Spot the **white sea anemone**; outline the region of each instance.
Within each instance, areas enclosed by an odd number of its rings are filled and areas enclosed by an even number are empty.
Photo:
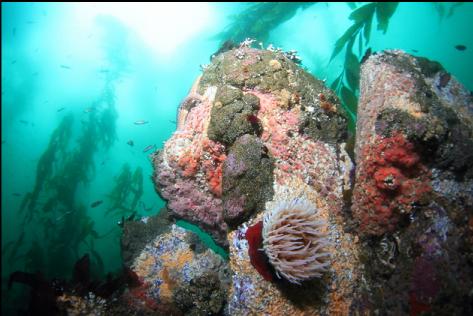
[[[317,208],[309,201],[303,198],[296,198],[288,201],[282,201],[275,203],[273,208],[267,211],[263,220],[263,248],[279,278],[283,277],[292,283],[300,284],[301,281],[319,277],[326,271],[329,264],[330,253],[327,252],[326,248],[329,244],[328,238],[324,230],[327,224],[324,220],[320,218]]]

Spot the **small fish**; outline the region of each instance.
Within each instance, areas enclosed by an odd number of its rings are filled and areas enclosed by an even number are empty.
[[[16,28],[15,26],[12,30],[12,35],[15,36],[16,34]]]
[[[58,221],[65,217],[67,215],[72,213],[74,211],[71,211],[67,212],[57,218],[56,217],[56,221]]]
[[[133,147],[134,145],[134,141],[133,140],[129,140],[127,143],[128,145]]]
[[[133,123],[136,125],[143,125],[149,123],[148,121],[142,120],[138,120]]]
[[[122,216],[120,221],[117,222],[117,225],[122,228],[124,227],[124,223],[127,221],[133,221],[135,217],[135,216],[137,213],[138,212],[134,211],[133,212],[130,216],[125,219],[125,218],[126,217]]]
[[[102,204],[103,202],[103,200],[98,200],[94,202],[89,206],[92,208],[94,208]]]
[[[27,125],[29,122],[25,120],[20,120],[20,123]]]
[[[15,64],[17,61],[18,60],[13,60],[12,59],[11,64]]]
[[[144,148],[143,151],[144,153],[154,148],[155,148],[156,145],[152,144],[154,145],[149,145]]]
[[[134,220],[135,216],[137,213],[136,211],[132,211],[134,212],[125,220],[130,221]]]
[[[64,69],[71,69],[71,67],[66,65],[61,64],[60,67]]]
[[[37,21],[29,20],[25,23],[30,24],[35,24],[36,22]]]
[[[170,123],[174,124],[178,123],[174,120],[169,120]]]
[[[60,112],[64,110],[65,108],[66,107],[62,107],[58,109],[57,112]]]
[[[14,193],[11,195],[19,197],[20,196],[22,195],[19,193]]]
[[[123,228],[124,224],[124,220],[125,222],[123,215],[121,219],[121,220],[117,222],[117,225],[122,228]]]
[[[39,72],[35,72],[31,74],[34,76],[38,76]]]
[[[464,45],[459,44],[461,45],[456,45],[455,48],[460,51],[463,51],[467,49],[468,48]]]
[[[415,49],[411,49],[412,52],[416,53],[420,52],[419,51]]]
[[[91,107],[87,107],[89,108],[85,108],[83,112],[86,113],[92,112],[94,109]]]
[[[102,69],[98,71],[100,72],[98,73],[107,73],[110,71],[106,69]]]

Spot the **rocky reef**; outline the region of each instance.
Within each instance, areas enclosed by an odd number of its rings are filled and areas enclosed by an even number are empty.
[[[242,45],[214,56],[179,107],[177,130],[153,158],[154,173],[153,178],[157,192],[164,198],[173,217],[185,219],[201,227],[230,252],[228,266],[206,249],[204,257],[191,252],[183,231],[175,227],[150,242],[134,260],[131,268],[151,286],[146,291],[153,301],[166,302],[181,312],[237,315],[262,314],[277,315],[420,314],[424,312],[436,314],[472,314],[473,262],[473,96],[438,63],[397,51],[387,51],[374,54],[365,60],[361,69],[360,95],[354,153],[348,153],[347,119],[336,95],[281,52],[255,49]],[[184,268],[195,272],[190,278]],[[171,258],[159,251],[174,253]]]
[[[261,315],[473,315],[473,96],[438,63],[395,50],[373,54],[362,63],[356,136],[354,146],[348,145],[346,117],[338,98],[319,80],[312,77],[282,52],[249,48],[249,40],[239,46],[218,54],[198,78],[179,107],[177,129],[161,150],[152,155],[155,189],[167,202],[167,207],[156,216],[124,220],[121,244],[125,266],[122,272],[103,281],[90,279],[88,254],[78,261],[71,281],[46,280],[42,275],[17,271],[10,276],[9,285],[21,283],[31,287],[32,297],[27,311],[60,315]],[[184,219],[200,227],[228,252],[228,258],[213,251],[194,233],[181,227],[177,219]]]
[[[362,241],[361,263],[365,267],[366,286],[359,302],[359,313],[375,310],[385,313],[418,315],[424,312],[434,314],[471,314],[473,310],[473,299],[470,292],[473,287],[473,242],[473,182],[472,178],[473,162],[473,97],[459,82],[437,63],[421,58],[416,58],[401,51],[386,51],[372,56],[362,65],[356,143],[356,182],[353,198],[352,215],[358,226],[358,233]]]
[[[218,243],[229,248],[232,277],[226,312],[233,315],[261,313],[269,311],[293,313],[348,312],[356,278],[359,273],[357,262],[357,247],[350,246],[356,237],[344,231],[344,197],[350,190],[353,165],[346,150],[347,130],[346,116],[337,97],[320,81],[308,74],[281,52],[253,49],[243,45],[216,56],[198,79],[180,107],[178,129],[154,158],[154,180],[157,190],[168,202],[169,209],[176,216],[195,223],[214,236]],[[264,213],[286,198],[298,199],[303,198],[316,208],[311,211],[324,223],[323,229],[330,243],[324,243],[324,249],[335,263],[329,265],[322,279],[303,284],[302,296],[300,289],[275,273],[270,265],[267,269],[257,264],[266,259],[258,260],[259,250],[248,251],[250,246],[245,236],[248,227],[262,221]],[[258,249],[263,245],[255,244],[252,249]]]
[[[144,246],[132,263],[131,268],[137,275],[142,284],[128,293],[126,298],[131,306],[142,312],[150,312],[167,314],[186,315],[218,314],[223,309],[227,294],[229,279],[227,263],[218,255],[203,245],[199,238],[193,233],[174,224],[169,227],[169,231],[159,235]]]

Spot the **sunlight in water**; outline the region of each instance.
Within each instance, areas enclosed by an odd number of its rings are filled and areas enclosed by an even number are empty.
[[[134,3],[111,2],[107,3],[82,3],[76,4],[75,12],[80,15],[93,17],[102,14],[111,15],[119,19],[137,33],[153,50],[161,55],[168,56],[172,55],[181,44],[210,25],[212,15],[212,7],[207,3]]]

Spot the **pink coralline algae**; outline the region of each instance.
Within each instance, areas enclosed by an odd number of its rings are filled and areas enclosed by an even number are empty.
[[[386,232],[394,230],[402,214],[410,214],[415,204],[425,202],[431,189],[428,169],[420,161],[419,156],[415,153],[413,144],[406,140],[402,134],[398,133],[391,137],[383,138],[378,136],[375,142],[364,146],[361,154],[364,158],[358,167],[357,182],[354,195],[353,215],[360,225],[361,233],[380,235]]]
[[[222,195],[222,171],[223,163],[226,159],[226,155],[224,152],[224,146],[216,142],[212,141],[206,138],[203,143],[204,155],[204,159],[202,165],[203,171],[205,172],[208,183],[209,189],[215,196],[220,198]]]
[[[299,127],[301,111],[298,107],[287,110],[281,108],[276,97],[270,94],[263,93],[256,91],[251,92],[260,98],[260,110],[258,113],[258,117],[262,123],[264,129],[261,138],[267,147],[270,153],[275,159],[275,181],[282,185],[289,179],[294,176],[298,177],[309,185],[314,187],[318,192],[324,196],[329,196],[330,192],[338,192],[341,187],[341,180],[335,173],[327,172],[333,168],[328,166],[337,166],[336,155],[333,147],[323,142],[309,138],[311,137],[299,133]],[[337,205],[339,201],[331,201]]]
[[[160,174],[160,183],[165,188],[161,191],[161,195],[166,199],[168,199],[168,207],[182,217],[195,222],[199,221],[207,226],[213,227],[215,223],[221,220],[222,205],[220,199],[217,199],[209,193],[202,190],[192,181],[184,179],[176,179],[172,173],[164,172]]]
[[[201,98],[181,122],[180,130],[176,131],[166,143],[164,149],[154,156],[155,172],[154,176],[157,191],[168,201],[168,208],[179,217],[199,225],[213,236],[217,242],[224,246],[226,245],[226,225],[223,220],[223,212],[221,196],[222,192],[221,184],[222,180],[222,165],[226,158],[224,146],[207,138],[205,134],[205,122],[209,121],[212,91],[209,91],[209,95]]]

